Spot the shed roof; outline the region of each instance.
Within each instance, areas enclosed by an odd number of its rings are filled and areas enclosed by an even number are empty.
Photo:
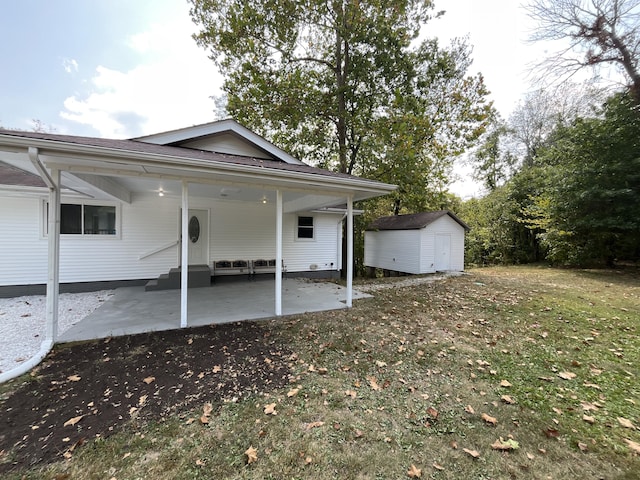
[[[424,228],[436,220],[447,215],[463,227],[467,232],[471,228],[453,213],[447,210],[439,210],[441,211],[424,212],[413,214],[401,215],[397,215],[381,217],[373,221],[367,228],[367,230],[411,230]]]

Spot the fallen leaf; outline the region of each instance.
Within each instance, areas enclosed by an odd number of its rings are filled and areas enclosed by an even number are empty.
[[[272,403],[267,405],[264,407],[264,413],[268,415],[277,415],[276,408],[276,403]]]
[[[251,446],[244,452],[247,457],[247,464],[249,464],[253,463],[258,460],[257,459],[257,455],[258,451],[252,446]]]
[[[139,403],[138,401],[139,406],[144,406],[148,397],[147,395],[142,395],[139,399]]]
[[[632,451],[637,454],[640,454],[640,443],[635,442],[628,439],[624,439],[627,444]]]
[[[287,393],[287,397],[290,398],[298,394],[300,390],[299,388],[296,388],[291,390]]]
[[[377,379],[374,377],[367,377],[367,379],[371,388],[375,391],[381,391],[382,389],[377,382]]]
[[[124,454],[122,458],[123,459],[125,459],[129,457],[130,455],[131,457],[131,452],[128,452]]]
[[[595,423],[595,419],[593,416],[589,416],[585,414],[586,415],[583,415],[582,419],[586,422],[590,424],[594,424]]]
[[[514,404],[516,403],[514,399],[511,396],[507,395],[502,395],[501,398],[502,401],[508,404]]]
[[[346,390],[345,393],[345,395],[350,397],[352,398],[356,398],[357,396],[357,392],[352,390]]]
[[[547,437],[552,438],[557,438],[559,435],[559,431],[556,429],[551,428],[547,428],[544,432]]]
[[[76,424],[82,419],[84,415],[80,415],[72,418],[66,421],[63,426],[72,426]]]
[[[313,461],[312,457],[308,456],[305,459],[305,465],[308,465],[312,463]]]
[[[463,448],[463,451],[475,459],[479,458],[480,455],[478,451],[476,450],[472,450],[465,448]]]
[[[205,403],[203,407],[203,414],[200,418],[200,422],[203,424],[208,424],[209,422],[209,418],[213,410],[213,407],[211,403]]]
[[[143,379],[143,381],[144,383],[149,384],[153,383],[155,381],[155,377],[154,376],[150,376]]]
[[[465,408],[465,412],[469,413],[470,414],[475,414],[475,411],[471,405],[467,405]]]
[[[515,450],[519,448],[519,443],[513,439],[509,439],[505,441],[501,436],[499,439],[494,442],[491,446],[493,450],[508,451]]]
[[[617,417],[617,419],[621,426],[622,426],[625,428],[631,429],[635,429],[635,427],[633,423],[629,420],[622,417]]]
[[[532,460],[536,457],[533,454],[529,453],[526,454],[526,455],[529,460]]]
[[[578,442],[577,445],[579,449],[583,452],[586,452],[588,448],[587,444],[580,442]]]
[[[430,406],[427,410],[427,413],[431,418],[436,419],[438,418],[439,412],[434,408]]]
[[[67,377],[67,380],[74,382],[80,381],[81,379],[81,377],[77,375],[72,375]]]
[[[195,463],[196,463],[197,466],[204,466],[205,464],[205,462],[203,460],[199,459],[197,459]],[[189,342],[190,343],[193,341]]]
[[[503,379],[500,383],[500,386],[503,387],[507,388],[512,386],[512,384],[508,381]]]
[[[407,472],[407,475],[411,478],[420,478],[421,476],[421,469],[419,469],[414,465],[412,464],[410,468]]]
[[[440,465],[439,464],[434,462],[432,466],[435,469],[440,471],[444,471],[444,467]]]
[[[325,422],[319,421],[315,421],[317,422],[313,422],[306,425],[305,429],[308,430],[315,428],[317,428],[323,426]]]
[[[484,412],[481,416],[482,420],[483,420],[487,423],[493,425],[494,427],[497,423],[498,422],[496,418],[489,415],[485,413]]]
[[[212,368],[212,372],[215,373],[220,373],[218,372],[222,371],[222,367],[220,365],[216,365]]]
[[[387,366],[387,363],[383,361],[376,360],[376,362],[375,362],[377,367],[382,368]]]
[[[565,380],[569,380],[573,379],[577,376],[575,373],[566,371],[568,372],[562,372],[558,373],[558,377],[559,377]]]
[[[598,410],[598,406],[588,402],[581,402],[582,409],[585,411],[592,411],[590,410],[596,411]]]

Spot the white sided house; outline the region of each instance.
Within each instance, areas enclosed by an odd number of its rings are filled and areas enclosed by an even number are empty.
[[[365,232],[364,255],[364,265],[371,268],[379,268],[387,271],[414,274],[433,273],[437,271],[464,271],[464,245],[465,233],[470,228],[452,212],[444,211],[424,212],[415,214],[381,217],[370,224]]]
[[[0,132],[0,296],[47,292],[49,321],[57,312],[57,291],[106,288],[128,282],[148,285],[148,289],[181,288],[181,326],[186,326],[186,287],[208,283],[219,276],[270,274],[276,278],[275,315],[281,314],[282,275],[333,275],[344,267],[347,271],[347,307],[351,304],[353,202],[390,193],[395,186],[308,166],[231,119],[134,139],[117,140],[6,130]],[[347,233],[347,258],[341,258],[343,224]],[[55,330],[48,335],[55,341]]]

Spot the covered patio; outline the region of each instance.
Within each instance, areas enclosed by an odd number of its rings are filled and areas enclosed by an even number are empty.
[[[181,328],[180,290],[145,292],[143,287],[124,287],[116,290],[114,295],[98,309],[60,335],[58,342],[69,342]],[[188,289],[188,327],[270,318],[274,316],[273,311],[275,279],[262,279],[253,281],[241,280],[220,282],[209,287]],[[282,280],[282,315],[289,315],[346,308],[346,288],[332,282],[319,282],[296,278]],[[370,295],[353,291],[353,299],[370,297]]]

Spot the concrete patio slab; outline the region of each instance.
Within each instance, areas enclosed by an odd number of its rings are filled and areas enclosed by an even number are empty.
[[[180,328],[180,290],[170,290],[145,292],[143,287],[126,287],[117,289],[114,295],[99,308],[63,333],[57,341],[61,343],[156,331]],[[198,326],[275,317],[275,280],[270,280],[218,282],[210,287],[188,289],[188,326]],[[282,300],[283,315],[288,315],[345,308],[346,288],[330,282],[315,282],[304,279],[283,279]],[[353,298],[358,299],[372,296],[353,290]]]

